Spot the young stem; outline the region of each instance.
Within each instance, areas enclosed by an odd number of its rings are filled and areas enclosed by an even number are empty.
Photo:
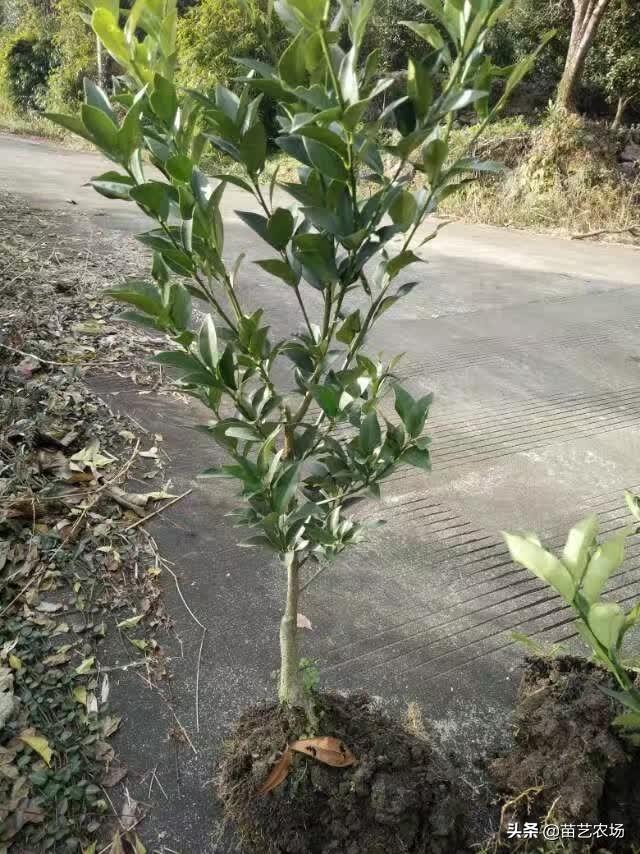
[[[280,702],[292,707],[307,708],[300,666],[299,641],[297,621],[298,605],[300,590],[298,558],[294,556],[289,559],[286,564],[287,572],[287,590],[286,607],[280,625],[280,646],[281,658],[279,696]]]

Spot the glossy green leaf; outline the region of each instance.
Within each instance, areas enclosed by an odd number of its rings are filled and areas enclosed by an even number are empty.
[[[535,542],[522,535],[503,533],[504,538],[514,562],[519,563],[551,586],[569,603],[573,601],[576,590],[576,583],[567,569],[562,562]]]
[[[271,275],[281,279],[287,284],[294,287],[298,284],[299,277],[286,261],[279,259],[267,259],[254,262]]]
[[[415,197],[410,191],[402,190],[398,195],[389,209],[389,214],[393,222],[405,231],[412,225],[415,219],[418,209]]]
[[[268,242],[278,250],[284,249],[287,245],[292,236],[294,228],[294,217],[290,210],[280,207],[273,212],[268,221],[266,229],[269,238]]]
[[[219,359],[218,344],[217,335],[212,316],[209,313],[205,318],[201,327],[198,338],[198,350],[205,364],[214,371],[217,366]]]
[[[422,39],[432,46],[436,50],[441,50],[444,46],[444,40],[441,34],[433,24],[410,21],[399,21],[403,26],[407,27],[417,34]]]
[[[113,171],[110,171],[91,179],[90,184],[96,191],[107,198],[115,199],[128,200],[130,190],[134,185],[133,180],[127,175]]]
[[[264,125],[260,122],[256,122],[242,137],[239,147],[240,156],[249,173],[255,174],[261,171],[264,167],[267,151],[267,140]]]
[[[100,109],[83,104],[81,108],[82,123],[89,133],[98,147],[109,157],[113,159],[118,159],[119,152],[118,139],[118,128],[105,112]]]
[[[381,432],[379,423],[375,411],[373,411],[366,415],[361,424],[359,436],[360,438],[360,448],[363,453],[368,456],[381,445]]]
[[[130,197],[140,205],[148,210],[159,219],[164,222],[168,219],[170,210],[170,197],[167,185],[154,181],[134,187],[130,191]]]
[[[600,545],[595,551],[589,560],[583,578],[580,590],[587,602],[592,603],[597,601],[611,574],[623,564],[625,551],[625,533],[611,539]]]
[[[623,628],[625,616],[620,606],[616,603],[604,602],[598,602],[591,605],[588,614],[588,627],[599,642],[608,650],[615,649],[620,634]]]
[[[580,581],[586,567],[590,552],[595,546],[599,525],[597,517],[592,514],[579,522],[570,530],[563,553],[562,560],[571,573],[576,582]]]
[[[432,184],[436,182],[439,176],[448,154],[448,145],[446,141],[438,138],[435,138],[425,144],[422,150],[422,159],[424,170],[429,179]]]

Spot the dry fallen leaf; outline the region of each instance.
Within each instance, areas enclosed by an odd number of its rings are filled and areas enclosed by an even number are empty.
[[[112,788],[124,779],[128,772],[128,769],[126,765],[119,766],[113,765],[102,779],[102,785],[108,788]]]
[[[333,767],[346,767],[352,765],[356,762],[356,758],[346,746],[339,739],[332,737],[320,737],[295,741],[290,745],[290,749],[304,754]]]
[[[123,805],[120,817],[120,823],[125,831],[131,830],[138,822],[137,818],[138,802],[133,799],[127,792],[127,796]]]
[[[298,740],[288,745],[281,758],[272,769],[266,780],[258,790],[256,795],[261,795],[273,790],[285,780],[289,773],[294,751],[301,753],[333,767],[347,767],[356,763],[356,758],[346,746],[339,739],[332,737],[319,737],[310,739]]]
[[[155,445],[146,451],[139,452],[139,456],[143,458],[147,458],[156,459],[158,456],[158,449]]]
[[[25,730],[17,738],[30,747],[39,754],[48,766],[50,766],[52,757],[52,752],[49,746],[47,739],[32,733],[34,731]]]
[[[267,778],[257,792],[257,795],[265,794],[279,786],[285,780],[289,773],[292,759],[292,754],[291,749],[287,748],[272,769]]]
[[[297,613],[297,627],[312,630],[312,625],[310,620],[304,615],[300,613]]]

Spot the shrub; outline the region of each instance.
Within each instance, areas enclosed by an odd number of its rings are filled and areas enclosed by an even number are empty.
[[[43,109],[46,96],[48,79],[52,70],[57,64],[57,56],[51,39],[34,35],[15,38],[6,50],[6,75],[8,94],[12,106],[22,111]]]
[[[78,13],[79,9],[77,0],[57,0],[55,10],[58,27],[52,38],[59,61],[50,74],[48,82],[47,109],[58,110],[68,108],[76,109],[82,96],[82,82],[85,75],[94,78],[96,74],[96,41],[93,33]]]

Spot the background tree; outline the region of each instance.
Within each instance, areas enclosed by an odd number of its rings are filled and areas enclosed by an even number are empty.
[[[556,102],[558,106],[569,111],[575,111],[577,103],[577,95],[587,57],[596,35],[599,26],[605,15],[610,4],[610,0],[573,0],[574,13],[568,49],[563,73],[559,84]]]
[[[601,25],[586,67],[586,75],[603,89],[614,110],[613,129],[618,129],[623,119],[626,108],[635,102],[640,102],[640,4],[634,0],[612,0],[611,6]]]

